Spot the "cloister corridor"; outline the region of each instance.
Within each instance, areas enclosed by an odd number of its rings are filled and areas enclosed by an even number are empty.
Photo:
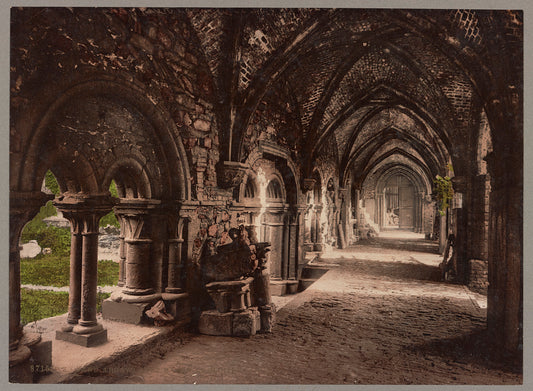
[[[117,362],[103,371],[85,372],[71,381],[80,383],[221,384],[492,384],[515,384],[521,382],[521,376],[509,363],[505,368],[487,360],[485,339],[486,297],[470,291],[464,286],[440,282],[438,265],[441,260],[434,243],[423,239],[418,234],[390,230],[377,237],[346,249],[329,251],[323,258],[314,260],[313,264],[328,267],[328,272],[306,290],[298,294],[273,298],[278,307],[273,334],[257,334],[251,338],[234,338],[199,335],[190,330],[150,347],[144,352]]]

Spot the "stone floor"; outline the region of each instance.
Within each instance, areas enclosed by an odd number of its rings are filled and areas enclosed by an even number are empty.
[[[492,362],[488,358],[490,344],[485,335],[486,297],[470,292],[462,286],[439,282],[437,265],[440,261],[433,244],[418,238],[383,238],[366,241],[351,249],[331,251],[327,258],[317,259],[314,263],[330,265],[330,270],[307,290],[292,297],[277,313],[277,320],[272,334],[261,334],[248,338],[216,337],[184,332],[172,338],[162,339],[142,352],[130,355],[106,367],[104,372],[91,370],[83,371],[69,381],[77,383],[233,384],[488,384],[508,385],[521,384],[522,378],[519,364],[512,362]]]

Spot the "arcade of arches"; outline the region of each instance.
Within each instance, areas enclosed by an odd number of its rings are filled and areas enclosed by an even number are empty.
[[[443,252],[448,234],[454,234],[455,283],[487,287],[487,328],[499,353],[522,354],[522,190],[523,108],[522,12],[512,11],[320,9],[210,9],[12,8],[11,21],[10,188],[10,364],[15,368],[28,360],[29,350],[21,343],[19,238],[24,226],[50,198],[40,190],[47,169],[56,176],[61,192],[53,203],[71,223],[71,268],[69,314],[63,332],[102,336],[102,327],[96,320],[96,262],[99,219],[113,209],[121,225],[120,303],[124,305],[165,301],[186,314],[197,306],[198,268],[205,246],[227,242],[229,228],[243,225],[254,228],[259,240],[272,243],[268,267],[273,291],[293,292],[311,253],[321,254],[331,248],[346,248],[388,230],[410,230],[438,243]],[[441,216],[434,183],[436,175],[452,177],[453,198]],[[488,281],[477,281],[471,262],[488,272]],[[107,190],[114,179],[120,197],[112,198]]]

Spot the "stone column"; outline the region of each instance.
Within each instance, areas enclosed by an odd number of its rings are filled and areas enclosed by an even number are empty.
[[[182,246],[184,241],[183,236],[183,229],[187,218],[179,217],[171,217],[172,222],[169,225],[169,250],[168,273],[168,282],[165,291],[168,293],[182,293],[184,290],[182,284],[182,276],[184,265],[182,261]]]
[[[348,189],[344,188],[339,188],[338,192],[340,200],[340,204],[339,227],[339,236],[342,236],[339,243],[341,244],[340,248],[344,248],[348,246],[349,239],[348,236],[347,231],[349,224],[349,209]]]
[[[462,283],[466,283],[467,279],[467,249],[469,245],[467,237],[468,225],[468,206],[463,204],[464,205],[451,205],[452,209],[451,209],[455,224],[451,225],[455,228],[455,246],[454,251],[455,261],[457,268],[457,272],[458,282]],[[451,179],[454,191],[454,199],[464,196],[468,191],[468,177],[462,176],[457,176]]]
[[[489,333],[500,353],[509,353],[514,354],[523,350],[522,344],[523,316],[523,255],[522,251],[523,225],[523,188],[520,155],[510,153],[503,159],[496,160],[493,152],[486,157],[491,180],[488,257],[489,277],[487,320]]]
[[[374,216],[374,220],[377,225],[381,228],[383,227],[384,223],[383,215],[384,213],[383,208],[384,210],[384,198],[383,193],[376,193],[376,199]]]
[[[122,288],[125,284],[126,278],[126,254],[125,231],[125,222],[121,215],[116,215],[120,225],[120,234],[119,238],[120,242],[119,249],[119,275],[118,286]]]
[[[39,211],[40,207],[44,205],[49,200],[53,198],[53,195],[46,195],[40,191],[30,192],[20,192],[10,191],[9,228],[9,321],[9,382],[32,382],[32,376],[29,361],[31,354],[30,348],[20,343],[23,336],[23,330],[20,320],[20,248],[19,244],[22,231],[26,223],[30,221]]]
[[[284,280],[288,279],[288,273],[290,265],[290,232],[291,216],[289,211],[283,213],[282,219],[283,223],[282,230],[282,246],[281,263],[280,267],[281,271],[281,279]]]
[[[160,200],[144,199],[121,199],[120,204],[115,207],[115,213],[121,217],[125,227],[125,232],[124,237],[126,258],[125,263],[125,284],[124,286],[122,300],[126,302],[150,302],[158,298],[154,296],[156,290],[153,284],[151,261],[151,248],[152,244],[150,223],[152,216],[160,205]]]
[[[67,319],[67,325],[63,327],[61,331],[56,332],[56,338],[61,339],[84,346],[93,346],[105,342],[108,334],[101,324],[97,323],[96,317],[97,295],[97,272],[98,250],[99,219],[111,211],[114,201],[108,194],[100,194],[66,193],[55,200],[54,204],[71,223],[71,251],[69,301],[69,313]]]
[[[69,303],[67,320],[67,324],[61,329],[64,331],[72,331],[73,326],[78,324],[81,314],[81,285],[82,263],[83,239],[82,233],[83,219],[79,214],[74,211],[61,207],[61,205],[56,204],[56,206],[62,213],[64,217],[68,219],[71,225],[70,269],[69,290]]]

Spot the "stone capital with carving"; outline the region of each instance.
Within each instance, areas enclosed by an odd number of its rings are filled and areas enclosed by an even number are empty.
[[[74,232],[85,234],[96,234],[100,231],[98,224],[101,217],[102,217],[111,211],[113,206],[118,201],[108,194],[97,194],[75,193],[66,192],[54,200],[54,206],[63,213],[63,216],[68,219],[71,223],[72,228]]]
[[[302,181],[302,189],[305,193],[306,192],[313,190],[316,183],[316,180],[312,178],[304,178]]]
[[[245,176],[250,170],[250,166],[246,164],[238,162],[230,161],[220,162],[217,166],[217,177],[219,186],[224,189],[233,188],[241,184]]]

